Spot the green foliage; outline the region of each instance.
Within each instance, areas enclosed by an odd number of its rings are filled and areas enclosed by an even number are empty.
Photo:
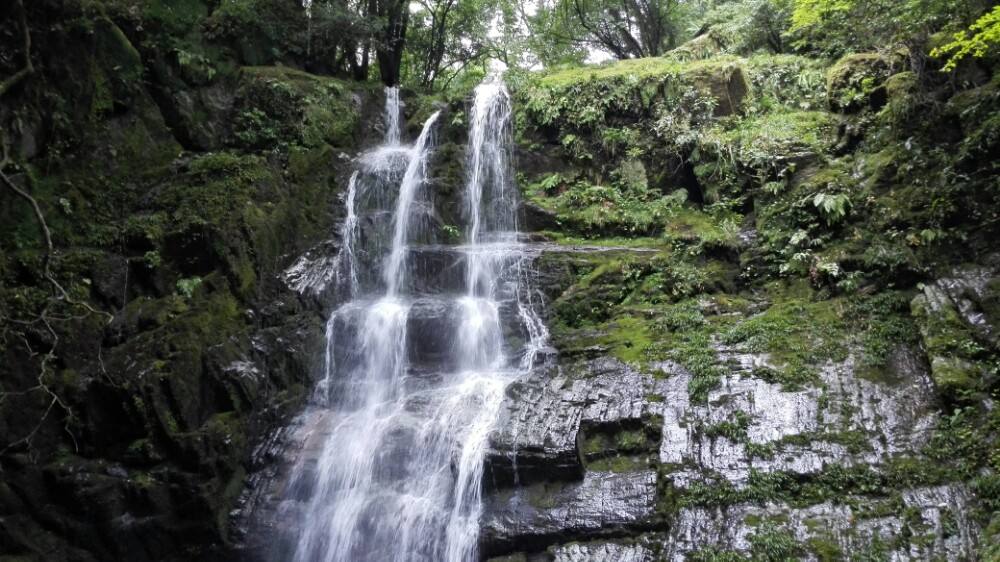
[[[527,188],[529,195],[534,194],[532,200],[542,206],[555,211],[561,223],[586,236],[604,236],[614,234],[637,236],[662,233],[672,215],[676,215],[686,196],[683,192],[669,196],[660,196],[652,191],[632,184],[604,186],[590,184],[580,180],[568,182],[560,175],[550,175]]]
[[[825,153],[832,144],[834,129],[832,117],[826,112],[782,110],[758,115],[723,119],[697,135],[696,146],[688,158],[694,166],[694,172],[705,187],[706,197],[711,200],[738,197],[743,189],[743,183],[748,175],[760,183],[773,179],[782,180],[794,170],[794,163],[788,163],[790,157]]]
[[[758,54],[750,57],[747,62],[748,72],[752,87],[753,94],[750,101],[750,110],[754,113],[763,113],[783,108],[803,111],[822,109],[825,105],[825,84],[826,64],[823,60],[803,56],[787,54],[767,55]]]
[[[980,4],[974,0],[841,0],[794,0],[789,33],[798,49],[809,48],[833,55],[882,49],[910,43],[929,32],[935,31],[961,17],[973,14]]]
[[[728,53],[746,55],[761,51],[782,52],[785,47],[783,37],[784,31],[790,26],[791,2],[784,0],[736,0],[727,2],[713,3],[705,15],[698,19],[697,29],[705,34],[679,49],[683,55],[694,54],[691,43],[695,43],[702,37],[709,39],[719,45],[716,53],[720,50]]]
[[[936,48],[931,51],[930,55],[934,57],[948,57],[943,70],[947,71],[954,70],[960,61],[968,57],[981,58],[1000,44],[1000,6],[994,6],[992,10],[984,14],[965,31],[961,31],[955,34],[951,42]]]
[[[280,136],[277,122],[269,119],[264,112],[256,108],[252,108],[242,112],[236,117],[234,135],[241,144],[250,147],[261,148],[274,145]]]
[[[828,223],[834,223],[839,221],[845,217],[850,206],[850,200],[848,195],[844,193],[833,194],[822,192],[816,194],[813,198],[812,203],[822,214]]]
[[[733,413],[731,418],[712,425],[709,425],[703,428],[704,435],[710,438],[720,437],[724,437],[734,442],[745,442],[747,437],[747,431],[752,422],[752,417],[742,410],[738,410]]]
[[[752,560],[764,562],[780,562],[800,558],[804,552],[803,546],[798,543],[791,531],[778,528],[771,523],[756,530],[750,538]]]
[[[879,54],[871,53],[850,54],[837,61],[827,72],[827,95],[832,108],[845,111],[856,111],[869,104],[875,91],[881,88],[891,73],[892,62]]]
[[[749,562],[749,558],[735,551],[724,550],[714,547],[705,547],[697,550],[689,554],[687,558],[688,562]]]
[[[327,144],[340,147],[352,143],[358,118],[351,90],[343,81],[315,76],[299,71],[278,67],[255,67],[241,69],[241,86],[239,92],[239,108],[233,128],[234,144],[242,148],[260,149],[299,145],[315,147]]]
[[[188,299],[192,298],[195,292],[202,282],[202,277],[193,277],[178,280],[176,283],[176,289],[178,294]]]
[[[675,0],[660,0],[644,3],[625,3],[614,0],[583,0],[571,1],[563,0],[554,3],[552,8],[562,20],[558,28],[567,35],[552,37],[551,39],[590,49],[598,48],[620,60],[658,56],[679,44],[682,31],[687,25],[689,13],[699,5]],[[547,3],[542,3],[540,9],[549,9]]]

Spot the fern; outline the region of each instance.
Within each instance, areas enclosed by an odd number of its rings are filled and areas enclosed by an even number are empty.
[[[845,194],[832,194],[820,192],[813,199],[813,204],[821,213],[826,219],[828,223],[834,223],[845,217],[850,206],[850,198]]]

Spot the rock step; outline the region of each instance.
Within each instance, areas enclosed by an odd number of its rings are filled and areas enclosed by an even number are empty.
[[[568,542],[582,538],[619,537],[633,535],[656,526],[656,503],[657,475],[652,469],[632,472],[587,472],[580,482],[540,483],[489,497],[484,508],[481,531],[483,553],[487,556],[496,556],[520,550],[535,551],[543,550],[549,545]]]

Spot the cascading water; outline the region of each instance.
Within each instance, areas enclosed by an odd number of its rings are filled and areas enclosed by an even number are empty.
[[[483,462],[486,444],[498,414],[507,383],[530,366],[547,335],[528,298],[524,250],[517,237],[517,196],[510,178],[510,100],[502,81],[489,81],[477,88],[471,112],[465,197],[466,243],[460,246],[434,245],[425,180],[437,112],[426,121],[418,139],[409,147],[399,145],[399,92],[387,90],[385,144],[363,155],[349,184],[341,250],[335,265],[339,294],[347,301],[332,312],[327,323],[326,376],[317,388],[308,441],[318,453],[309,456],[307,443],[288,483],[284,505],[295,538],[277,549],[274,559],[337,562],[466,562],[477,560]],[[461,280],[449,285],[427,281],[418,261],[428,254],[466,271]],[[514,347],[504,336],[518,331],[526,343]]]

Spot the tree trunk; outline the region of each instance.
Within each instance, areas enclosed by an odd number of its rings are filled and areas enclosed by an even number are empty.
[[[405,37],[409,16],[408,3],[402,0],[385,0],[379,7],[379,16],[385,18],[386,23],[379,46],[377,47],[376,54],[382,81],[386,86],[395,86],[399,83],[402,58],[405,45]]]

